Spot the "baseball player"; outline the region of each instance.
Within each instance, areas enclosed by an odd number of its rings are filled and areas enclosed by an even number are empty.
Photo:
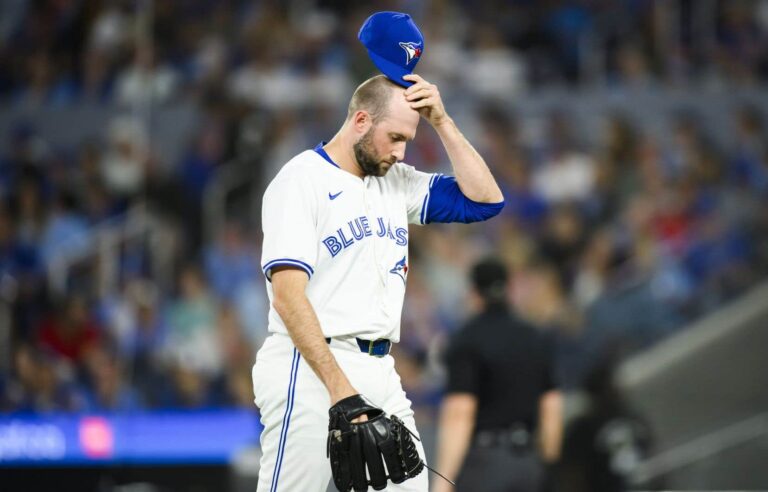
[[[497,215],[503,206],[503,196],[485,163],[446,112],[437,87],[411,72],[423,50],[423,38],[407,15],[387,12],[369,17],[359,36],[383,74],[364,81],[353,93],[343,125],[333,138],[287,161],[263,194],[263,266],[271,306],[268,321],[270,335],[258,353],[253,370],[254,394],[264,427],[261,437],[262,453],[258,492],[325,492],[333,473],[328,458],[329,409],[365,408],[377,408],[400,419],[417,438],[413,414],[389,352],[400,337],[400,317],[408,275],[409,224],[482,221]],[[454,176],[424,173],[403,162],[407,143],[415,138],[420,117],[426,119],[439,136],[451,161]],[[428,491],[427,473],[418,473],[396,485],[388,482],[387,491]],[[371,413],[355,413],[352,423],[365,422]],[[369,468],[371,483],[377,490],[383,488]],[[419,458],[424,459],[424,448],[416,441]]]

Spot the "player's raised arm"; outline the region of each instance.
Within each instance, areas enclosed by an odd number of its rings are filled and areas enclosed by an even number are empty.
[[[428,121],[438,134],[445,148],[451,162],[456,180],[462,193],[472,201],[482,203],[498,203],[503,202],[503,196],[500,189],[482,157],[463,135],[445,109],[437,86],[428,82],[416,74],[404,75],[403,79],[414,83],[405,90],[404,94],[412,109],[416,110]]]

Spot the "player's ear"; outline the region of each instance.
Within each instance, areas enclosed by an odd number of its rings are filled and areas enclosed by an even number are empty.
[[[372,124],[372,119],[370,114],[366,111],[362,110],[359,110],[354,113],[353,118],[353,125],[359,133],[364,134],[369,130]]]

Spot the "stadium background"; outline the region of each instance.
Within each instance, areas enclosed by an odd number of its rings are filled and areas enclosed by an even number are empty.
[[[410,12],[426,36],[425,54],[416,71],[439,86],[448,109],[487,160],[508,202],[501,217],[477,226],[412,228],[411,270],[396,363],[430,448],[442,382],[440,354],[446,338],[468,314],[466,271],[472,261],[492,251],[501,255],[513,270],[513,300],[521,315],[557,339],[559,377],[568,394],[569,421],[589,406],[584,387],[595,368],[618,362],[625,396],[655,429],[649,455],[621,465],[636,487],[766,488],[767,374],[765,358],[768,257],[768,152],[765,119],[768,109],[768,0],[566,0],[369,2],[333,1],[8,0],[0,3],[0,478],[25,490],[47,490],[51,482],[75,490],[253,490],[258,429],[249,375],[254,354],[265,336],[266,298],[260,266],[260,192],[289,157],[330,137],[343,119],[351,91],[375,70],[355,36],[362,21],[376,9]],[[425,171],[449,171],[448,161],[434,133],[423,124],[405,159]]]

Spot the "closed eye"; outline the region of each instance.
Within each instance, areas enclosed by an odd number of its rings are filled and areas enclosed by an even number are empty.
[[[401,134],[397,133],[390,133],[389,135],[392,142],[406,142],[410,140],[405,136]]]

